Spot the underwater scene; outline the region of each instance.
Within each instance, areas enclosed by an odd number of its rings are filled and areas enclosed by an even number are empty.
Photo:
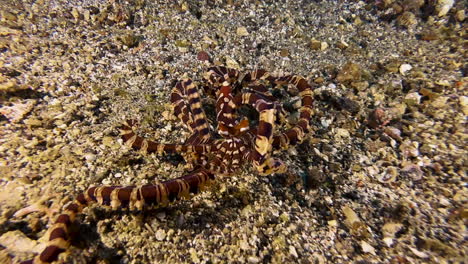
[[[468,152],[467,1],[450,0],[277,0],[166,0],[0,0],[0,263],[282,263],[463,263],[467,257],[468,192],[467,187]]]

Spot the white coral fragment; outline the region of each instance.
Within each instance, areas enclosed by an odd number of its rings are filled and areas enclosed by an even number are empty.
[[[23,103],[18,103],[14,104],[11,106],[4,106],[0,108],[0,114],[4,115],[10,122],[16,123],[22,120],[24,116],[32,110],[35,104],[35,100],[27,100]]]
[[[455,0],[440,0],[437,2],[436,9],[437,15],[440,17],[445,16],[453,6],[455,2]]]

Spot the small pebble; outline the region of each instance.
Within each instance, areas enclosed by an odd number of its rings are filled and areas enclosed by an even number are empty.
[[[442,17],[446,15],[448,13],[455,3],[455,0],[438,0],[436,6],[436,8],[437,16]]]
[[[310,41],[309,47],[313,50],[320,50],[321,48],[321,42],[317,40],[311,40],[311,43]]]
[[[249,33],[246,28],[247,27],[238,27],[236,31],[237,35],[240,36],[248,36],[249,34]]]
[[[286,49],[281,49],[280,51],[280,55],[281,57],[285,57],[289,56],[289,51]]]
[[[95,161],[96,159],[96,155],[89,153],[84,156],[87,161]]]
[[[377,108],[369,114],[367,121],[368,125],[372,128],[377,128],[383,126],[388,123],[389,120],[387,114],[385,110],[381,108]]]
[[[157,240],[162,241],[165,239],[166,235],[166,233],[164,229],[159,229],[156,233],[155,235]]]
[[[198,51],[197,58],[198,60],[203,61],[210,61],[210,57],[208,53],[204,51],[200,51],[199,53]]]
[[[361,245],[363,252],[372,254],[373,255],[377,254],[375,252],[375,248],[371,246],[371,245],[364,241],[361,241]]]
[[[411,70],[412,68],[413,67],[409,64],[402,64],[399,69],[400,73],[403,75],[407,74],[405,73]]]
[[[459,22],[463,22],[464,21],[466,17],[465,10],[462,9],[457,11],[455,16],[456,18]]]
[[[412,92],[414,93],[409,93],[405,96],[404,101],[407,105],[411,106],[415,105],[419,105],[422,96],[417,92]]]

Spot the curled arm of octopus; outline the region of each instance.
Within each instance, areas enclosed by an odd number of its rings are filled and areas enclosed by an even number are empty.
[[[296,75],[274,76],[263,70],[254,70],[242,76],[235,70],[220,66],[209,68],[205,75],[205,88],[216,100],[216,109],[217,131],[220,137],[214,138],[202,106],[196,83],[188,79],[178,82],[171,93],[171,101],[174,106],[174,113],[192,134],[184,144],[162,144],[148,140],[137,135],[133,129],[135,122],[130,120],[125,122],[121,128],[122,139],[127,146],[139,151],[161,155],[168,153],[177,153],[186,154],[187,161],[194,164],[195,170],[181,177],[153,184],[140,186],[95,186],[78,195],[74,201],[65,206],[50,229],[48,241],[44,250],[32,259],[21,263],[50,263],[56,261],[61,253],[65,252],[70,245],[70,227],[76,217],[86,207],[94,203],[114,209],[125,208],[141,210],[150,207],[165,206],[179,199],[186,199],[204,189],[215,179],[215,175],[226,175],[233,174],[246,164],[251,163],[261,175],[284,172],[286,168],[281,160],[271,157],[272,151],[283,149],[301,142],[310,130],[310,121],[312,114],[312,88],[304,78]],[[275,127],[283,110],[268,91],[267,84],[273,87],[284,85],[294,85],[298,89],[302,104],[297,124],[284,132],[275,134]],[[258,126],[254,128],[249,127],[249,120],[238,118],[237,109],[243,105],[251,105],[259,114]]]

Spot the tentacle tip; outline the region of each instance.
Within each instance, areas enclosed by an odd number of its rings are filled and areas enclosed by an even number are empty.
[[[132,132],[135,125],[136,125],[136,121],[132,120],[127,120],[123,122],[122,122],[120,126],[118,127],[120,134],[120,135],[124,135],[128,134]]]

